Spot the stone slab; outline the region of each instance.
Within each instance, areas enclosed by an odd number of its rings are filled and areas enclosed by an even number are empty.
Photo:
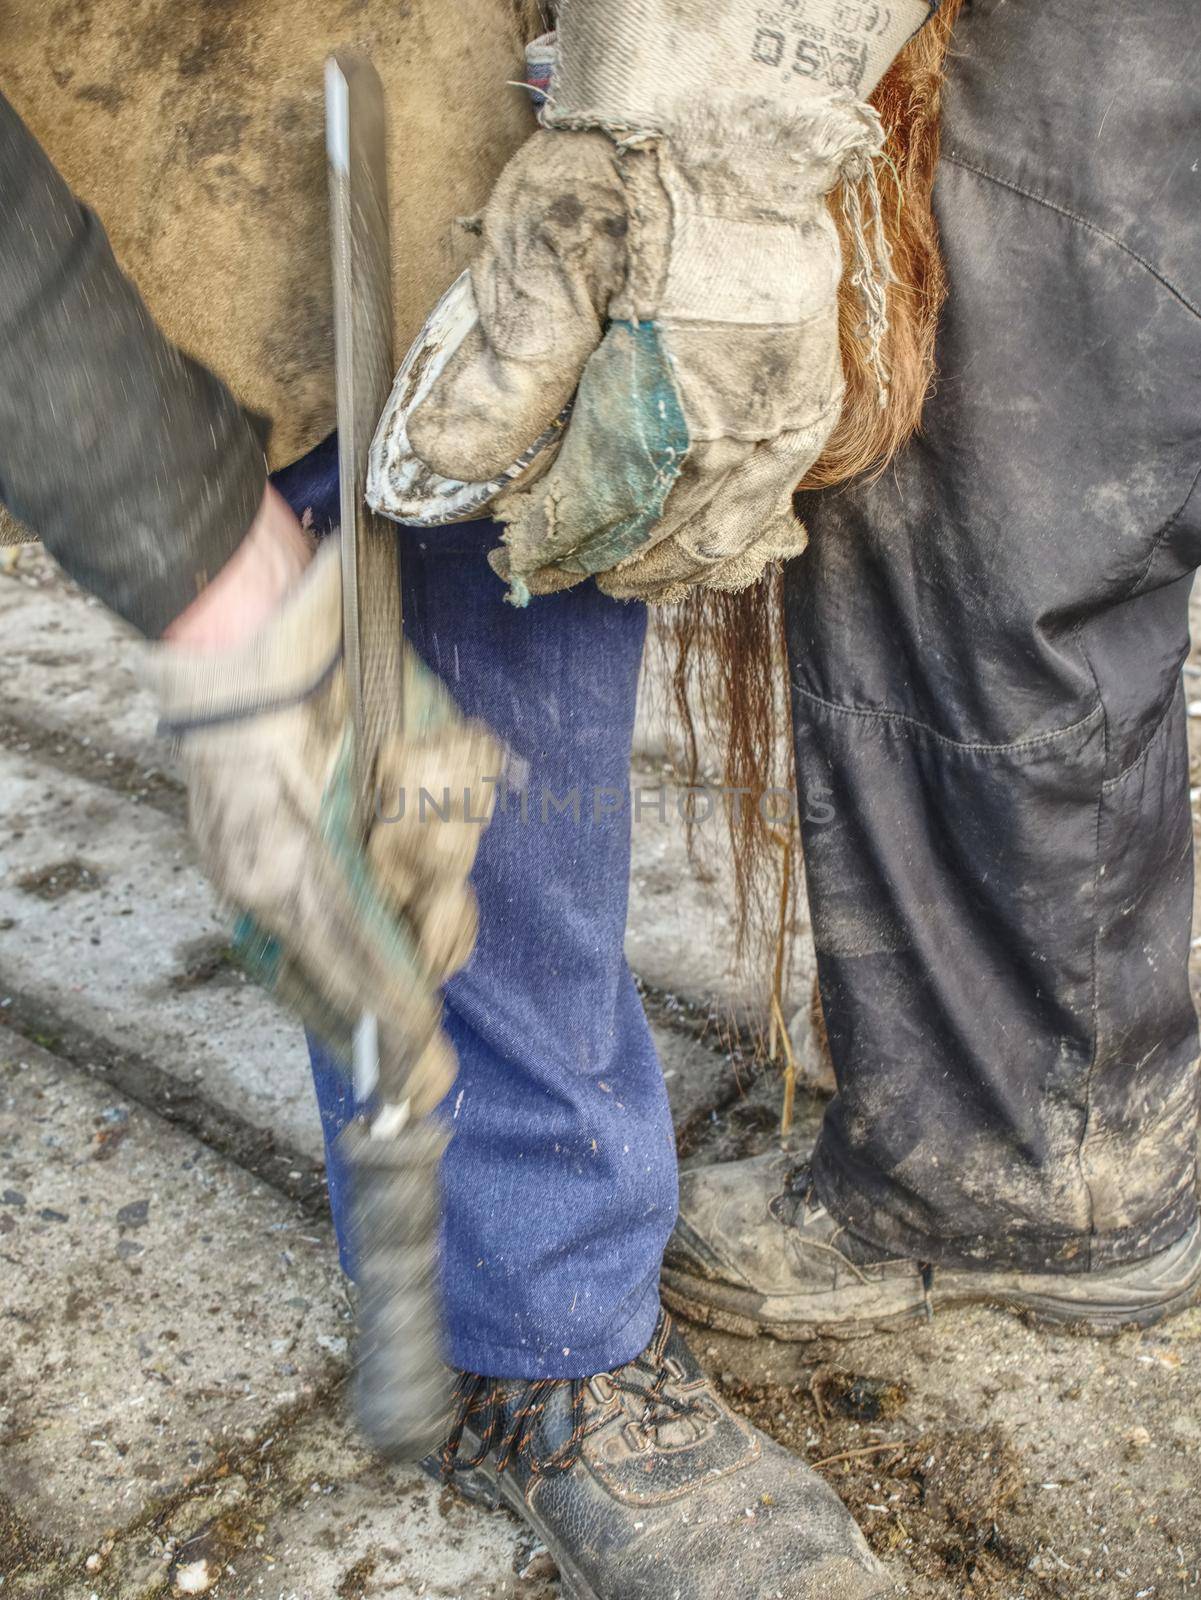
[[[193,1086],[313,1158],[320,1154],[321,1143],[302,1030],[227,959],[226,921],[194,860],[181,822],[128,796],[56,769],[30,754],[0,749],[0,805],[7,823],[0,845],[0,999],[11,989],[33,998],[115,1044],[151,1057],[182,1083]]]
[[[253,1493],[241,1525],[246,1531],[239,1549],[204,1531],[175,1553],[176,1568],[187,1561],[201,1579],[212,1578],[212,1600],[328,1600],[339,1595],[374,1600],[483,1600],[554,1600],[560,1591],[553,1566],[534,1557],[532,1541],[513,1517],[503,1510],[491,1513],[463,1501],[416,1471],[390,1467],[367,1453],[341,1419],[314,1416],[295,1428],[275,1457],[284,1489],[271,1507],[261,1506],[269,1484]]]
[[[79,1553],[183,1491],[227,1452],[268,1434],[340,1375],[350,1318],[328,1230],[304,1218],[282,1197],[178,1130],[5,1030],[0,1030],[0,1257],[4,1265],[0,1312],[0,1490],[35,1536]]]

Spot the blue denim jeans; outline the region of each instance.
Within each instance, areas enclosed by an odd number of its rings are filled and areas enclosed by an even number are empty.
[[[436,530],[400,529],[406,636],[468,714],[486,721],[505,742],[521,777],[483,836],[473,878],[480,908],[480,936],[470,963],[445,989],[445,1026],[458,1054],[459,1075],[442,1111],[454,1134],[442,1167],[444,1198],[443,1283],[452,1364],[487,1375],[532,1378],[588,1375],[627,1362],[647,1345],[657,1317],[659,1260],[677,1214],[674,1139],[661,1068],[623,951],[629,869],[629,771],[636,688],[646,625],[644,607],[606,599],[591,583],[514,609],[485,559],[501,530],[484,521]],[[326,1141],[331,1206],[346,1269],[347,1172],[332,1141],[354,1109],[348,1074],[311,1040],[313,1070]],[[298,509],[312,508],[319,529],[335,515],[314,475],[315,458],[308,473],[290,468],[275,481]]]

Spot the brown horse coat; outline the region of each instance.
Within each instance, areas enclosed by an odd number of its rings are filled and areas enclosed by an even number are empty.
[[[0,85],[78,194],[99,213],[119,258],[168,336],[223,377],[243,405],[272,419],[271,466],[293,460],[333,427],[332,338],[323,119],[322,61],[333,49],[348,46],[369,51],[386,85],[390,112],[396,342],[402,352],[470,253],[471,237],[459,222],[480,210],[502,165],[534,126],[526,91],[507,84],[522,77],[522,46],[542,27],[537,0],[347,0],[332,6],[284,0],[0,0]]]

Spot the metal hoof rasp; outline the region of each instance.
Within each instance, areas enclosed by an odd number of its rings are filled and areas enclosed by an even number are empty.
[[[326,64],[326,120],[330,191],[342,543],[345,662],[356,760],[355,776],[364,836],[370,824],[377,754],[384,739],[404,730],[403,655],[399,554],[395,531],[368,508],[364,496],[369,444],[393,382],[391,264],[383,89],[377,72],[366,58],[339,52]],[[359,1293],[359,1332],[356,1371],[357,1405],[363,1427],[376,1446],[397,1458],[418,1459],[439,1443],[447,1412],[450,1378],[443,1361],[437,1263],[440,1216],[438,1165],[447,1138],[433,1118],[410,1116],[413,1068],[426,1041],[393,1037],[366,1014],[354,1033],[355,1102],[375,1109],[356,1118],[339,1137],[352,1163],[354,1252]]]

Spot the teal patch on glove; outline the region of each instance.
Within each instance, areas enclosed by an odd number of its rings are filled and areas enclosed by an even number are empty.
[[[585,577],[610,569],[647,546],[688,453],[690,437],[671,363],[654,322],[612,322],[604,339],[586,364],[561,454],[544,478],[501,503],[497,513],[508,525],[505,535],[512,602],[524,606],[530,595],[523,576],[551,564]]]
[[[362,845],[352,733],[348,729],[322,800],[319,825],[335,862],[341,867],[354,899],[357,915],[390,969],[404,972],[415,994],[427,992],[430,980],[407,925],[390,909],[378,889]],[[413,703],[416,698],[410,691],[405,698],[406,715],[412,714],[415,734],[436,725],[433,702],[423,698],[419,705]]]
[[[346,1065],[348,1073],[352,1046],[353,1025],[334,1009],[292,959],[279,939],[269,932],[250,913],[241,913],[236,919],[231,934],[231,948],[249,977],[282,1005],[298,1014],[307,1029],[324,1043],[333,1056]]]
[[[278,940],[260,926],[252,915],[243,912],[236,920],[231,937],[232,948],[253,979],[269,990],[278,984],[282,963],[282,950]]]

